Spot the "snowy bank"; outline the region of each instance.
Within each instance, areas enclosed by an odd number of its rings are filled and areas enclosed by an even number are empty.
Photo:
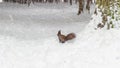
[[[85,30],[80,33],[77,34],[77,38],[71,41],[69,41],[64,44],[59,43],[57,37],[49,37],[48,39],[44,39],[42,42],[41,39],[35,40],[19,40],[15,38],[12,37],[0,36],[0,68],[39,68],[81,68],[79,67],[86,68],[114,68],[112,67],[119,68],[120,66],[120,48],[119,44],[120,34],[119,30],[90,30],[86,28]]]

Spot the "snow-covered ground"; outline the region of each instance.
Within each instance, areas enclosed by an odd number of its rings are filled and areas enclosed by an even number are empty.
[[[18,38],[31,40],[32,39],[44,39],[50,37],[55,37],[57,33],[57,31],[61,29],[62,31],[67,33],[70,32],[80,32],[85,26],[89,21],[90,19],[90,15],[88,14],[87,16],[83,14],[84,15],[78,16],[77,13],[78,7],[77,5],[71,6],[69,4],[65,5],[67,4],[49,4],[49,6],[46,4],[41,4],[33,5],[29,7],[26,5],[20,5],[6,4],[2,3],[1,5],[0,3],[0,22],[1,20],[0,27],[0,34],[5,35],[9,35],[14,36]]]
[[[0,0],[0,4],[2,1],[3,0]]]
[[[32,5],[29,7],[26,5],[11,4],[1,3],[0,6],[0,68],[114,68],[119,68],[120,66],[120,49],[119,42],[120,36],[119,38],[120,33],[119,30],[102,30],[104,31],[98,30],[94,30],[93,25],[94,20],[90,21],[91,17],[91,15],[86,12],[79,16],[75,15],[77,14],[78,6],[76,5],[71,6],[67,4],[57,4],[59,5],[53,4],[40,4]],[[57,36],[57,31],[59,30],[61,29],[64,34],[66,34],[70,32],[74,32],[77,36],[76,39],[69,41],[64,44],[59,43]]]

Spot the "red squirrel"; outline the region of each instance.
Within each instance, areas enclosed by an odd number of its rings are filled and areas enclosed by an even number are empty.
[[[61,35],[61,30],[59,30],[57,35],[59,40],[61,43],[65,43],[66,41],[74,39],[76,36],[74,33],[70,33],[66,35],[68,36],[66,36],[62,34]]]

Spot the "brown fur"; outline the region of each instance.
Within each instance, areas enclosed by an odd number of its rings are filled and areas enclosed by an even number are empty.
[[[70,33],[66,36],[66,40],[70,40],[75,38],[76,37],[74,33]]]
[[[57,35],[59,40],[61,43],[65,43],[66,41],[74,39],[76,37],[74,33],[70,33],[66,36],[60,33],[62,32],[59,30]]]

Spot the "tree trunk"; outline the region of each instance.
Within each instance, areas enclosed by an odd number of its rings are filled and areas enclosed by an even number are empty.
[[[70,5],[72,5],[72,0],[70,0]]]
[[[68,2],[68,0],[64,0],[64,2]]]
[[[78,1],[79,0],[75,0],[76,5]]]
[[[82,14],[80,13],[83,12],[83,8],[84,8],[83,4],[84,0],[79,0],[79,6],[78,15]]]

